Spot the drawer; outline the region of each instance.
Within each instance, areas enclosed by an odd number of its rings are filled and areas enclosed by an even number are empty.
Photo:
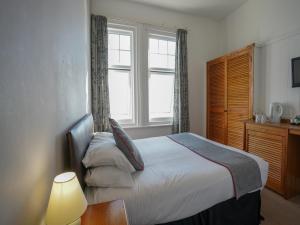
[[[247,123],[246,126],[246,130],[258,131],[259,132],[267,134],[272,134],[282,136],[287,136],[287,129],[283,128],[273,127],[275,126],[270,126],[263,124]]]

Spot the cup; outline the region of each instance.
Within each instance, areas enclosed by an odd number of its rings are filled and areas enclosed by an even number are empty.
[[[260,119],[261,121],[259,122],[263,123],[267,122],[267,119],[266,115],[262,114]]]
[[[261,123],[262,117],[262,115],[258,114],[256,114],[255,117],[255,122],[257,123]]]

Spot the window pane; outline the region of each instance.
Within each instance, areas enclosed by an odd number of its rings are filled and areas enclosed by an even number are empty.
[[[156,39],[150,38],[149,41],[149,52],[152,53],[158,53],[158,40]]]
[[[174,69],[175,71],[175,56],[173,56],[169,55],[168,58],[168,68],[170,69]]]
[[[117,120],[130,119],[132,119],[132,108],[131,93],[130,76],[130,72],[126,71],[123,71],[109,70],[109,87],[110,107],[111,117]]]
[[[149,38],[149,68],[162,69],[169,69],[174,70],[175,68],[175,45],[176,45],[175,41],[160,39]]]
[[[150,53],[149,64],[150,68],[168,68],[168,57],[167,55],[163,55],[159,54]]]
[[[130,45],[131,39],[130,41],[130,36],[126,35],[120,35],[120,49],[123,50],[130,50]]]
[[[167,62],[168,58],[167,55],[158,55],[158,63],[159,61],[158,67],[161,68],[167,68],[168,66],[168,60]]]
[[[168,54],[171,55],[175,55],[175,49],[176,43],[172,41],[168,41]]]
[[[117,34],[109,34],[108,37],[108,48],[111,49],[119,49],[119,35]]]
[[[119,55],[119,50],[109,50],[108,53],[108,66],[110,67],[114,65],[119,65],[119,60],[120,62]]]
[[[118,64],[126,66],[130,66],[131,62],[131,56],[130,51],[120,51],[120,63]]]
[[[158,55],[156,54],[150,53],[149,64],[150,67],[158,67],[159,62],[158,57]]]
[[[109,67],[116,66],[130,66],[131,64],[131,40],[132,36],[128,35],[110,33],[109,36],[108,60],[108,63]]]
[[[149,85],[149,115],[150,119],[169,117],[173,117],[173,105],[174,83],[174,74],[166,74],[152,73],[150,74]]]
[[[159,40],[159,53],[162,54],[167,54],[167,41],[163,40]]]

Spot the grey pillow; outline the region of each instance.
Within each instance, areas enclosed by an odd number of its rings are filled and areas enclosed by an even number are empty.
[[[135,169],[140,171],[144,169],[144,163],[140,154],[137,148],[129,136],[115,120],[110,118],[109,120],[112,130],[115,141],[117,146],[124,154]]]

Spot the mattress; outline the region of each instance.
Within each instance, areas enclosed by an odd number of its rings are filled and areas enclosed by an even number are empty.
[[[85,191],[86,197],[89,204],[93,204],[122,198],[125,202],[129,223],[132,225],[150,225],[174,221],[192,216],[219,203],[234,197],[234,192],[232,178],[229,171],[222,166],[214,163],[205,159],[184,147],[176,143],[167,137],[163,136],[136,140],[134,141],[140,151],[145,164],[145,170],[133,174],[134,184],[133,188],[93,188],[87,187]],[[266,184],[268,171],[268,163],[256,156],[224,145],[219,144],[196,135],[200,138],[233,151],[237,151],[254,159],[258,164],[260,169],[263,186]]]

